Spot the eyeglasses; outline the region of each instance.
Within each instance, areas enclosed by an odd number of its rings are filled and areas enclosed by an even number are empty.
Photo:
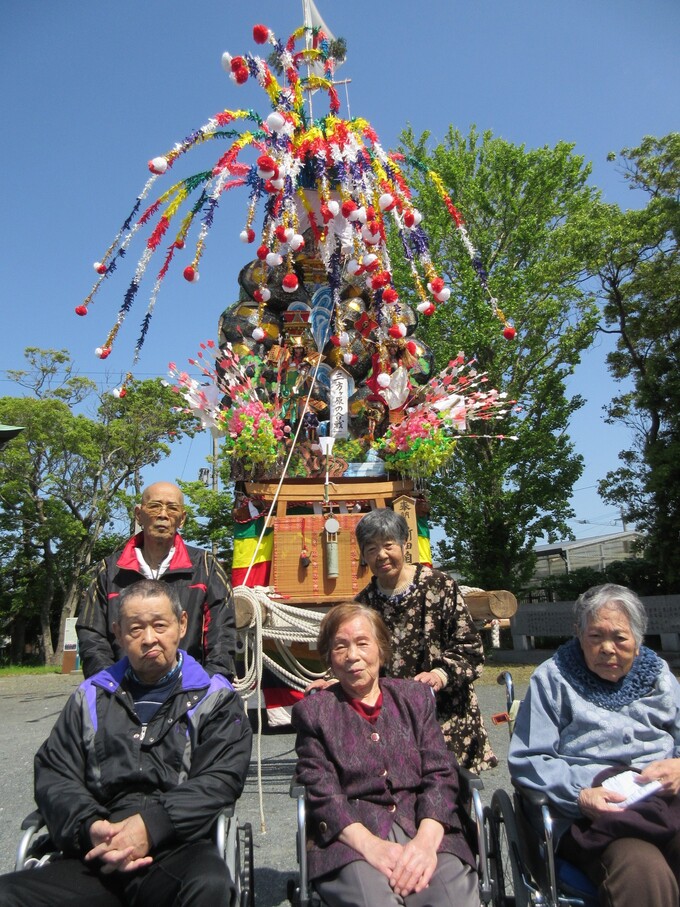
[[[143,504],[142,506],[145,511],[151,515],[159,515],[164,511],[171,517],[179,517],[183,512],[183,507],[180,505],[172,503],[165,503],[158,501],[150,501]]]

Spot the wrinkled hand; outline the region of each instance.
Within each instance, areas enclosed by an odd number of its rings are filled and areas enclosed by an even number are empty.
[[[680,758],[660,760],[650,763],[640,774],[640,782],[648,782],[656,779],[662,783],[662,792],[677,795],[680,793]]]
[[[433,672],[421,672],[414,677],[415,681],[428,685],[436,692],[442,689],[443,685],[441,677],[437,674]]]
[[[109,874],[116,871],[131,872],[148,865],[154,861],[149,854],[151,844],[146,827],[140,815],[136,814],[120,822],[112,823],[107,820],[96,820],[90,828],[90,838],[94,846],[85,856],[86,861],[99,859],[103,862],[102,873]]]
[[[324,690],[338,682],[336,678],[328,679],[321,678],[311,682],[305,689],[304,694],[307,695],[315,690]]]
[[[617,792],[609,790],[603,787],[585,788],[580,791],[578,798],[578,804],[583,814],[588,818],[595,819],[603,812],[617,810],[621,808],[617,804],[625,800],[625,796]]]
[[[389,879],[391,887],[398,896],[405,897],[415,892],[420,892],[428,885],[437,865],[437,848],[427,841],[421,840],[417,836],[404,846],[400,857]]]
[[[398,864],[404,850],[403,845],[394,842],[386,841],[376,837],[371,847],[364,855],[367,862],[389,879],[391,885],[391,878]]]

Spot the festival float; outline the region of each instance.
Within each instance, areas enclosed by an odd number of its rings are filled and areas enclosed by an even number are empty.
[[[309,21],[282,42],[264,24],[253,27],[253,38],[268,54],[223,55],[222,64],[237,87],[254,79],[269,98],[270,111],[222,110],[149,164],[150,176],[112,244],[95,266],[97,282],[75,313],[83,315],[138,233],[148,231],[145,245],[115,322],[96,355],[107,358],[151,264],[161,257],[133,356],[137,363],[165,276],[173,265],[182,269],[189,293],[199,293],[201,267],[213,224],[228,192],[241,187],[249,199],[236,231],[249,253],[238,276],[238,298],[220,315],[217,339],[202,342],[189,371],[169,365],[180,406],[193,412],[230,458],[235,504],[233,586],[245,668],[238,684],[245,697],[263,687],[270,723],[286,720],[287,709],[321,670],[313,655],[318,622],[327,605],[353,597],[369,580],[353,535],[357,521],[371,508],[389,506],[404,514],[410,529],[407,560],[431,563],[425,489],[427,478],[448,467],[460,438],[501,437],[493,428],[513,407],[462,352],[455,351],[445,368],[435,371],[433,354],[417,336],[418,323],[449,302],[451,293],[431,259],[425,226],[409,190],[402,156],[385,151],[366,119],[342,119],[335,81],[334,42]],[[436,172],[428,174],[469,257],[503,335],[510,341],[516,335],[489,289],[483,265],[459,213]],[[477,622],[494,621],[512,616],[517,603],[510,592],[468,591],[467,604]],[[216,140],[221,147],[212,167],[180,179],[153,198],[158,180],[167,182],[175,165],[193,150]],[[411,280],[407,291],[394,284],[394,256],[406,262]],[[325,94],[328,111],[312,117],[311,93]],[[114,393],[125,394],[125,382]]]

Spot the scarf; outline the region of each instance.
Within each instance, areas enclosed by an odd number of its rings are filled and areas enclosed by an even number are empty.
[[[664,662],[649,648],[642,646],[629,672],[617,682],[612,682],[602,679],[588,669],[578,639],[574,638],[559,648],[555,655],[555,662],[561,674],[577,693],[589,702],[611,711],[616,711],[649,694],[652,690],[663,668]]]

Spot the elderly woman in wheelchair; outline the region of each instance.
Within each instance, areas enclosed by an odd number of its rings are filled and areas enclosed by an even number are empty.
[[[293,710],[293,724],[297,732],[298,781],[306,786],[311,833],[306,852],[310,880],[327,905],[381,907],[389,905],[471,907],[480,903],[474,857],[464,835],[457,804],[459,776],[436,719],[434,698],[429,688],[413,681],[380,678],[380,667],[389,659],[390,635],[378,613],[364,605],[349,601],[332,608],[321,623],[317,648],[339,682],[298,702]]]
[[[553,809],[557,853],[583,870],[596,887],[600,903],[606,907],[680,907],[680,685],[662,659],[642,645],[647,625],[645,610],[637,595],[625,587],[609,584],[592,588],[579,597],[575,607],[576,638],[558,649],[555,656],[536,670],[517,718],[509,752],[510,770],[514,785],[547,794]]]

